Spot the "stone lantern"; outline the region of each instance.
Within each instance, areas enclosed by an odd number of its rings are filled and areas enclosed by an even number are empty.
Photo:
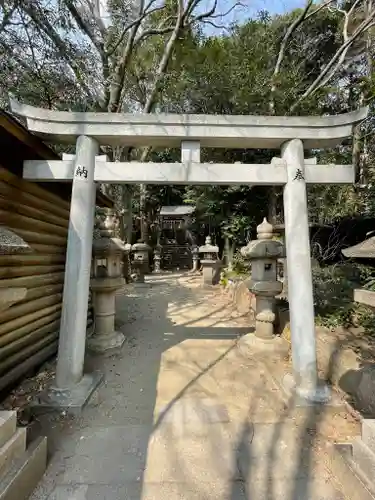
[[[248,286],[249,290],[256,296],[256,306],[255,319],[256,323],[255,334],[249,334],[242,337],[240,343],[241,347],[246,347],[255,352],[259,353],[278,352],[286,354],[288,350],[288,346],[285,340],[278,336],[274,336],[274,325],[276,317],[275,310],[275,297],[281,293],[283,285],[277,278],[277,269],[278,259],[283,258],[285,254],[285,250],[282,243],[273,239],[273,226],[264,218],[263,222],[257,227],[257,240],[250,241],[247,245],[241,249],[241,253],[244,258],[251,261],[251,279]]]
[[[154,272],[156,273],[160,273],[161,271],[161,257],[162,249],[160,245],[158,244],[157,244],[154,250]]]
[[[91,288],[93,293],[93,297],[95,318],[95,329],[93,334],[88,341],[88,345],[91,350],[98,352],[104,352],[108,350],[121,347],[125,339],[124,335],[120,332],[115,331],[115,302],[116,290],[120,289],[125,283],[124,279],[122,275],[121,264],[124,252],[124,246],[122,241],[115,236],[117,220],[115,213],[112,209],[107,208],[97,209],[97,220],[98,236],[93,243],[93,275],[91,279]]]
[[[192,255],[193,267],[192,271],[195,272],[199,271],[198,270],[199,260],[199,247],[195,245],[192,249]]]
[[[203,270],[203,285],[213,285],[213,281],[218,262],[218,257],[219,247],[212,245],[212,241],[210,236],[207,236],[206,239],[205,244],[199,248],[200,260]]]
[[[0,226],[0,255],[14,255],[28,253],[32,253],[32,248],[19,236],[5,226]],[[0,312],[4,311],[13,305],[25,299],[27,294],[27,287],[17,287],[0,288]]]
[[[149,257],[150,247],[145,243],[141,240],[140,240],[132,246],[133,257],[133,261],[132,266],[134,269],[136,276],[136,282],[144,283],[145,279],[145,275],[148,271],[149,267]]]

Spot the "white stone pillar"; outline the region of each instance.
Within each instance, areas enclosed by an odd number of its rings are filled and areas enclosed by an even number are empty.
[[[318,387],[314,311],[309,233],[307,199],[305,176],[304,150],[302,140],[294,139],[284,144],[282,148],[282,157],[287,163],[287,182],[284,189],[284,204],[285,232],[288,279],[288,291],[290,311],[290,320],[292,343],[292,357],[295,382],[298,394],[313,401],[327,400],[327,390],[323,387]]]
[[[63,299],[63,305],[60,330],[57,366],[55,383],[50,392],[50,400],[55,400],[56,404],[69,405],[71,396],[74,400],[72,404],[80,406],[91,393],[94,382],[89,376],[83,377],[83,371],[85,352],[87,319],[93,234],[96,189],[94,179],[95,159],[100,147],[95,139],[85,136],[80,136],[77,140],[71,200],[66,260]]]

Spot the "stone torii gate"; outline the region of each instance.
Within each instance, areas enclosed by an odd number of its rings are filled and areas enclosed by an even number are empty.
[[[56,378],[47,395],[48,404],[63,407],[82,407],[100,381],[100,376],[83,374],[86,328],[95,201],[95,183],[126,183],[167,184],[284,185],[284,206],[293,366],[297,391],[310,401],[321,401],[327,399],[327,391],[319,386],[317,374],[313,299],[307,205],[306,184],[345,184],[354,182],[354,168],[349,165],[317,165],[315,159],[304,159],[304,150],[333,147],[352,134],[353,126],[367,117],[367,108],[343,115],[323,117],[290,117],[199,115],[82,113],[55,111],[37,108],[12,101],[11,108],[15,114],[26,117],[28,129],[43,139],[59,143],[76,144],[76,157],[67,156],[61,161],[25,161],[23,177],[29,181],[50,182],[72,181],[72,191],[62,313]],[[101,145],[112,146],[128,146],[181,147],[181,163],[112,163],[98,153]],[[200,162],[200,146],[220,148],[260,148],[281,149],[281,158],[274,158],[270,164],[205,164]]]

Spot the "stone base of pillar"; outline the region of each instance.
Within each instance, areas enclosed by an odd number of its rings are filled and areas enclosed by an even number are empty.
[[[275,336],[269,339],[258,337],[255,333],[250,333],[245,335],[239,340],[238,345],[239,351],[248,356],[257,356],[261,357],[266,356],[275,356],[284,358],[288,355],[289,349],[289,345],[287,341],[281,337]]]
[[[81,381],[70,388],[64,389],[57,388],[53,384],[42,393],[35,400],[31,402],[30,406],[33,413],[55,411],[59,412],[64,411],[69,414],[74,415],[79,415],[88,403],[91,397],[102,381],[104,376],[99,372],[93,372],[82,377]]]
[[[88,348],[92,351],[98,353],[104,353],[108,351],[116,350],[121,348],[125,341],[125,337],[123,333],[118,331],[114,331],[109,334],[98,335],[94,335],[88,339]]]
[[[330,407],[335,410],[340,411],[346,407],[343,401],[336,393],[332,392],[325,382],[319,381],[312,386],[297,386],[294,376],[291,374],[286,374],[281,382],[282,389],[287,400],[291,402],[293,406],[302,408],[322,405]]]
[[[143,273],[135,272],[133,276],[133,282],[136,283],[145,283],[145,274]]]
[[[204,265],[202,274],[203,278],[203,285],[206,286],[212,286],[213,284],[213,268],[210,266],[205,266]]]

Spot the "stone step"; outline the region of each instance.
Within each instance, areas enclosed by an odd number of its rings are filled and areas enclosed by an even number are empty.
[[[353,441],[352,445],[353,453],[353,460],[368,479],[372,483],[374,482],[375,474],[375,455],[369,447],[364,443],[360,437],[356,437]]]
[[[45,471],[47,462],[47,437],[39,438],[32,442],[28,448],[21,457],[14,461],[11,467],[7,473],[2,479],[0,483],[0,500],[27,500],[30,496],[41,479]]]
[[[17,413],[14,411],[0,411],[0,448],[4,446],[12,437],[15,434],[17,426]]]
[[[0,474],[4,475],[9,468],[16,459],[20,458],[26,449],[26,442],[27,428],[21,428],[16,430],[15,434],[0,448]]]
[[[353,452],[352,445],[347,443],[338,443],[332,447],[332,450],[329,456],[329,468],[332,472],[335,483],[340,485],[341,490],[345,492],[345,498],[352,500],[375,500],[375,494],[370,483],[353,459]]]
[[[373,453],[375,453],[375,419],[364,419],[362,422],[362,439],[365,445],[369,448],[370,448]]]

